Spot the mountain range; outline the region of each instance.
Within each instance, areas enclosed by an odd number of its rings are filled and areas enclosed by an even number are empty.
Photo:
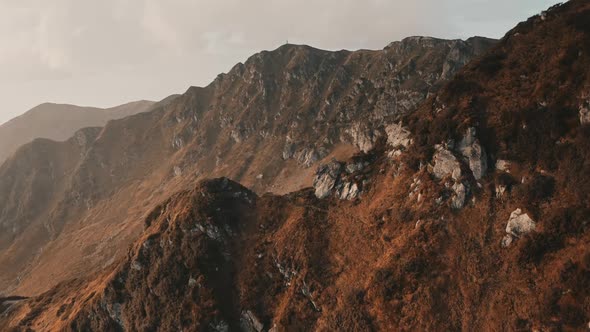
[[[42,138],[57,141],[65,141],[80,129],[88,127],[103,127],[109,120],[122,118],[149,110],[156,103],[149,101],[137,101],[106,109],[87,107],[81,107],[72,105],[48,103],[42,104],[32,109],[20,116],[0,125],[0,162],[4,161],[9,157],[21,146],[35,139]]]
[[[257,54],[203,88],[193,87],[168,103],[96,128],[81,129],[65,143],[38,139],[18,149],[0,168],[0,289],[0,324],[9,330],[122,331],[287,331],[506,330],[575,331],[587,329],[590,318],[590,179],[590,50],[590,2],[571,0],[520,23],[499,41],[476,37],[465,41],[410,37],[378,51],[330,52],[289,44],[272,51]]]

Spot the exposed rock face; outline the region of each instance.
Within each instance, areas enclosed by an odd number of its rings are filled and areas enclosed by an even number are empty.
[[[440,180],[449,177],[454,181],[450,188],[453,192],[451,199],[451,207],[455,209],[460,209],[464,207],[469,191],[469,186],[461,180],[462,174],[461,165],[452,151],[455,150],[461,155],[469,166],[476,180],[480,180],[487,170],[487,157],[476,136],[475,128],[469,128],[464,137],[457,146],[451,141],[445,144],[436,145],[436,151],[433,157],[433,166],[431,172],[435,177]]]
[[[504,195],[506,191],[507,187],[504,185],[497,185],[495,188],[496,197],[498,198],[502,198]]]
[[[325,153],[322,153],[317,151],[313,148],[306,148],[301,150],[294,156],[299,163],[300,164],[305,167],[309,167],[325,156]]]
[[[444,178],[450,176],[456,181],[460,179],[461,175],[461,167],[459,162],[451,151],[442,145],[438,145],[436,148],[436,152],[433,158],[434,165],[432,171],[433,175],[439,180]]]
[[[342,168],[342,164],[339,162],[334,160],[329,163],[325,165],[321,165],[316,172],[313,183],[313,187],[315,188],[315,195],[320,199],[326,198],[331,194],[339,179]]]
[[[523,213],[521,209],[517,209],[512,212],[508,221],[506,228],[506,233],[518,237],[522,235],[530,233],[536,229],[536,223],[525,213]]]
[[[451,207],[455,209],[460,209],[464,207],[466,198],[467,196],[467,189],[465,185],[461,182],[456,182],[452,187],[453,192],[454,190],[454,195],[451,200]]]
[[[513,240],[513,236],[509,234],[507,234],[502,238],[501,245],[503,248],[507,248],[508,247],[512,244]]]
[[[343,200],[355,200],[360,197],[362,191],[370,180],[364,176],[365,170],[370,164],[368,160],[353,159],[346,163],[342,163],[338,161],[334,160],[327,164],[319,166],[314,177],[313,185],[316,197],[322,199],[329,197],[333,192],[337,198]]]
[[[355,161],[348,163],[347,163],[345,167],[346,171],[348,174],[352,174],[356,172],[362,171],[364,168],[369,163],[365,162],[359,161],[353,162]]]
[[[392,147],[396,149],[402,148],[404,149],[408,147],[408,146],[412,144],[411,133],[408,129],[404,128],[401,124],[390,124],[385,127],[385,131],[387,136],[387,144]]]
[[[579,114],[580,122],[582,125],[589,124],[590,122],[590,98],[589,98],[583,102],[579,109]]]
[[[484,150],[480,144],[476,136],[476,130],[473,126],[467,130],[467,132],[463,138],[459,143],[457,149],[465,159],[467,161],[475,179],[480,180],[485,174],[487,170],[487,156]]]
[[[451,207],[454,209],[460,209],[464,207],[468,192],[468,186],[460,180],[462,176],[461,165],[453,153],[447,147],[447,145],[436,145],[436,151],[433,157],[433,166],[431,172],[437,180],[441,180],[449,177],[453,181],[451,184],[446,183],[448,189],[449,185],[453,193],[451,199]]]
[[[352,200],[357,199],[360,193],[360,190],[357,184],[352,182],[346,182],[342,184],[338,190],[337,194],[341,200]]]
[[[242,331],[247,332],[262,332],[264,327],[263,325],[253,313],[249,310],[242,312],[241,322],[240,326],[241,324]]]
[[[497,160],[495,165],[495,169],[498,171],[505,172],[509,172],[510,170],[511,162],[506,160]]]
[[[347,132],[351,137],[352,143],[362,151],[366,153],[373,149],[376,141],[379,136],[379,133],[372,129],[365,123],[356,123]]]

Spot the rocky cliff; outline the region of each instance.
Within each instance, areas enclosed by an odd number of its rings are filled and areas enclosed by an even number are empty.
[[[344,158],[359,150],[368,151],[373,147],[383,125],[392,119],[411,112],[467,62],[492,45],[494,41],[482,38],[473,38],[466,41],[413,37],[391,44],[381,51],[329,52],[305,46],[285,45],[276,50],[257,54],[203,88],[194,87],[168,104],[155,107],[152,111],[109,122],[104,128],[84,129],[63,143],[39,139],[21,148],[0,169],[0,219],[0,291],[7,294],[34,295],[49,288],[59,281],[98,270],[124,254],[126,247],[140,234],[142,217],[156,204],[201,178],[224,175],[240,181],[259,193],[269,191],[283,193],[311,186],[315,168],[319,162],[333,157]]]

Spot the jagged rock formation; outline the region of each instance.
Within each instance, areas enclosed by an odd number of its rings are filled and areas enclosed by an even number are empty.
[[[580,117],[580,123],[584,125],[590,123],[590,102],[586,101],[585,105],[581,106],[579,111]]]
[[[204,177],[229,176],[259,192],[285,193],[312,185],[314,168],[332,158],[347,159],[360,147],[366,150],[374,144],[373,128],[380,136],[390,120],[411,112],[467,62],[487,49],[494,41],[483,38],[450,41],[431,38],[413,37],[391,44],[381,51],[329,52],[305,46],[285,45],[272,52],[261,52],[219,77],[206,88],[193,87],[166,105],[159,105],[151,111],[110,122],[103,128],[84,129],[62,144],[40,139],[21,148],[0,169],[0,219],[0,293],[32,295],[48,289],[58,281],[85,274],[106,265],[122,255],[126,247],[141,231],[140,222],[151,206]],[[347,180],[339,194],[349,200],[357,196],[362,184]]]
[[[342,167],[341,163],[337,161],[333,161],[328,164],[320,166],[317,171],[314,179],[313,186],[315,189],[315,196],[321,199],[327,197],[331,194],[339,179]]]
[[[517,209],[511,213],[511,214],[506,227],[506,231],[507,235],[503,238],[502,243],[502,247],[508,247],[512,243],[513,239],[529,233],[536,229],[536,223],[530,218],[528,214],[523,213],[521,209]]]
[[[314,177],[313,185],[316,197],[320,199],[326,198],[333,194],[341,200],[355,200],[361,196],[363,189],[367,188],[370,182],[366,175],[371,171],[371,165],[374,159],[374,155],[360,155],[351,160],[347,163],[343,163],[336,160],[333,160],[327,164],[319,166]]]
[[[467,160],[469,166],[475,179],[480,180],[485,174],[487,170],[487,156],[484,149],[481,146],[476,136],[476,129],[472,127],[467,130],[467,132],[463,138],[459,143],[457,148],[465,160]]]

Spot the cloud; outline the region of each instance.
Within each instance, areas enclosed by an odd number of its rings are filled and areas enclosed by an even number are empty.
[[[183,44],[180,38],[180,31],[178,31],[176,26],[173,26],[169,20],[162,15],[163,9],[158,1],[154,0],[146,0],[143,9],[142,25],[146,31],[148,37],[153,38],[159,45],[159,46],[168,48],[171,52],[175,52],[179,54],[183,54]]]

